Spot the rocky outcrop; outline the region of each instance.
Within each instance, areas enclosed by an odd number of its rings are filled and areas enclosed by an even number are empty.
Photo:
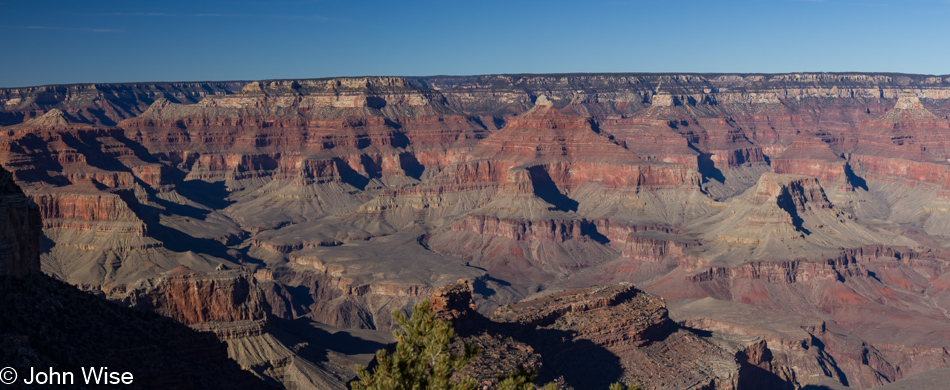
[[[783,153],[773,159],[771,164],[775,173],[784,174],[804,175],[816,178],[826,187],[836,183],[840,186],[852,185],[853,178],[849,177],[849,170],[848,163],[832,149],[832,144],[827,141],[817,134],[802,133],[796,137]],[[852,189],[852,186],[845,189]]]
[[[25,277],[31,274],[40,273],[40,238],[42,234],[40,213],[35,205],[30,202],[13,180],[12,175],[0,166],[0,275],[5,276]]]
[[[592,357],[583,353],[582,340],[604,349],[617,358],[622,371],[616,379],[629,383],[640,383],[649,388],[665,387],[686,388],[713,388],[728,389],[738,387],[738,364],[728,352],[689,332],[679,329],[669,320],[665,306],[661,299],[641,292],[632,286],[621,285],[562,292],[546,297],[497,308],[493,320],[509,323],[516,323],[523,327],[537,331],[562,331],[573,335],[577,355],[588,357],[587,364],[596,364]],[[575,360],[570,362],[552,362],[568,376],[574,370],[592,368]],[[702,363],[694,360],[696,356],[703,356]]]
[[[151,388],[272,389],[272,385],[244,370],[228,357],[227,346],[210,333],[199,332],[158,315],[124,308],[41,274],[35,274],[22,278],[0,277],[0,308],[5,314],[0,320],[0,357],[19,372],[21,382],[32,368],[47,367],[59,372],[74,372],[76,384],[82,383],[80,367],[108,367],[109,372],[131,372],[133,380],[130,388]]]
[[[457,332],[477,331],[488,325],[487,319],[476,311],[476,307],[473,298],[472,285],[466,280],[462,279],[454,283],[441,287],[434,292],[429,299],[431,304],[431,311],[441,320],[450,322]]]
[[[554,380],[562,387],[582,389],[602,387],[612,382],[638,383],[645,388],[669,388],[724,389],[743,388],[757,380],[774,388],[792,386],[768,371],[772,366],[771,357],[763,340],[747,343],[741,348],[731,345],[732,352],[722,347],[729,343],[721,338],[704,337],[680,328],[668,318],[664,300],[640,291],[630,285],[617,285],[567,291],[539,298],[526,300],[498,308],[490,321],[475,312],[471,299],[471,287],[465,280],[439,289],[431,298],[433,312],[441,319],[452,322],[461,336],[455,345],[468,342],[481,347],[482,353],[465,372],[478,376],[481,383],[494,383],[497,375],[520,364],[539,370],[539,383]],[[757,372],[750,370],[739,373],[742,365],[769,368]]]
[[[0,358],[22,374],[43,367],[60,372],[70,372],[79,377],[80,367],[108,367],[109,372],[129,372],[132,376],[132,388],[166,387],[171,388],[231,388],[266,389],[272,387],[228,359],[227,347],[211,334],[197,332],[171,320],[153,314],[130,310],[87,293],[40,273],[40,238],[42,233],[39,213],[13,181],[9,172],[0,168],[0,243],[4,246],[0,261],[0,308],[5,314],[0,321]]]
[[[258,335],[266,330],[268,317],[271,310],[264,296],[264,292],[251,276],[240,270],[224,270],[207,273],[196,272],[184,266],[180,266],[162,277],[143,281],[132,286],[122,301],[134,308],[154,312],[196,329],[215,332],[222,340]]]
[[[160,277],[144,280],[131,287],[120,299],[123,303],[137,310],[155,313],[200,332],[211,334],[226,344],[227,355],[244,370],[287,389],[297,386],[332,389],[344,389],[346,381],[356,373],[345,364],[352,364],[346,356],[335,357],[334,362],[313,358],[321,353],[325,358],[330,352],[327,348],[314,346],[304,350],[297,344],[321,343],[320,337],[306,336],[304,342],[298,339],[297,332],[321,332],[313,327],[288,321],[278,322],[273,314],[286,310],[286,301],[274,300],[276,307],[270,305],[273,283],[266,281],[261,282],[243,270],[230,270],[223,266],[212,272],[197,272],[181,266]]]

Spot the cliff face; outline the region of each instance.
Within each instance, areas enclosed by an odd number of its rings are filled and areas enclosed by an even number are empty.
[[[129,291],[111,297],[134,309],[157,314],[205,334],[211,334],[226,344],[227,356],[244,370],[285,388],[304,387],[332,389],[346,389],[345,382],[355,375],[348,357],[335,356],[334,362],[314,357],[334,353],[322,347],[321,329],[279,320],[273,313],[290,317],[284,296],[274,294],[272,282],[261,282],[244,270],[219,269],[211,272],[197,272],[181,265],[161,276],[143,280],[129,287]],[[305,352],[297,343],[316,344]],[[277,307],[272,308],[269,302],[274,302]]]
[[[226,346],[210,333],[200,333],[158,315],[131,310],[79,290],[40,272],[40,241],[42,226],[37,206],[31,204],[7,171],[0,169],[0,243],[3,249],[0,258],[0,309],[5,313],[0,322],[0,358],[23,375],[33,369],[47,368],[59,372],[71,372],[78,377],[81,368],[90,366],[109,367],[110,372],[130,372],[133,376],[131,388],[233,388],[266,389],[271,387],[229,359]]]
[[[14,182],[11,174],[0,167],[0,275],[22,277],[40,272],[39,257],[40,253],[41,221],[37,208],[30,203],[28,199]]]
[[[474,296],[482,313],[545,289],[573,289],[601,283],[632,282],[670,299],[712,298],[825,321],[855,339],[844,340],[814,332],[828,347],[824,355],[789,353],[795,370],[865,387],[948,364],[939,351],[950,347],[948,337],[923,340],[921,335],[940,334],[948,303],[946,238],[950,236],[950,80],[946,77],[891,74],[575,74],[408,78],[376,77],[246,82],[55,86],[0,90],[0,161],[43,217],[42,270],[75,284],[121,298],[143,280],[164,280],[138,293],[158,311],[191,324],[256,320],[266,311],[285,321],[302,317],[341,327],[388,328],[390,310],[405,310],[443,284],[462,278],[476,281]],[[219,267],[247,271],[247,301],[238,278],[225,282],[194,276],[168,278],[179,265],[208,276]],[[882,331],[887,316],[914,321],[913,332]],[[16,223],[34,223],[30,213],[15,207]],[[860,342],[873,347],[875,358],[862,359]],[[30,272],[27,265],[10,265],[13,273]],[[189,298],[191,293],[215,298],[207,302]],[[754,348],[746,355],[754,362],[762,353]],[[858,306],[882,315],[860,315]],[[618,348],[619,359],[636,352]],[[34,250],[20,245],[7,254]],[[829,358],[841,363],[827,371]]]
[[[151,311],[197,329],[213,331],[223,340],[241,336],[261,334],[267,326],[269,307],[264,296],[264,292],[250,276],[239,270],[217,271],[208,274],[195,272],[182,266],[171,271],[165,276],[140,282],[132,287],[123,300],[132,307],[142,310]]]

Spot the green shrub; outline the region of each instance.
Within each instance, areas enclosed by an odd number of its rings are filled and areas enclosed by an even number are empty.
[[[453,355],[448,351],[448,344],[456,335],[450,324],[435,317],[430,308],[430,301],[424,300],[415,305],[411,317],[407,317],[397,310],[392,313],[394,320],[401,328],[393,333],[397,342],[395,352],[390,356],[383,348],[376,354],[377,366],[371,374],[363,367],[358,368],[358,381],[351,385],[353,390],[447,389],[452,390],[468,390],[477,388],[475,378],[455,374],[463,369],[480,351],[466,343],[461,354]]]
[[[377,365],[371,373],[364,367],[358,367],[357,380],[350,385],[353,390],[474,390],[477,386],[476,379],[459,374],[464,368],[481,351],[466,342],[460,355],[450,353],[448,344],[457,335],[449,322],[440,320],[431,312],[429,300],[423,300],[414,306],[410,318],[397,310],[392,313],[393,319],[401,328],[393,332],[396,342],[396,351],[390,355],[384,348],[377,351],[376,357]],[[534,390],[539,388],[532,382],[538,374],[519,365],[517,369],[499,378],[498,390]],[[639,385],[628,387],[619,383],[610,384],[609,390],[641,390]],[[543,390],[555,390],[558,386],[552,381],[539,389]]]

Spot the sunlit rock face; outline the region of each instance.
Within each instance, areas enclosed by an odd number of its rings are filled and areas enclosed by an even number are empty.
[[[260,324],[234,331],[235,340],[266,334],[269,319],[309,319],[344,328],[390,328],[390,311],[403,310],[460,277],[471,281],[477,310],[484,314],[539,292],[626,282],[671,301],[691,303],[683,316],[696,325],[757,334],[786,371],[762,368],[790,383],[810,384],[823,376],[854,387],[870,387],[948,364],[946,323],[950,223],[950,82],[943,76],[802,73],[773,75],[620,74],[454,76],[421,78],[375,77],[247,82],[56,86],[0,90],[0,163],[23,192],[4,193],[2,273],[20,275],[41,271],[119,301],[134,296],[157,312],[192,325],[248,321]],[[808,332],[778,335],[764,324],[743,327],[705,308],[723,306],[739,317],[774,312]],[[765,367],[764,348],[746,345],[749,365]],[[790,346],[806,339],[822,353],[798,353]],[[41,265],[17,260],[39,254]],[[620,348],[613,352],[622,359],[635,352]]]

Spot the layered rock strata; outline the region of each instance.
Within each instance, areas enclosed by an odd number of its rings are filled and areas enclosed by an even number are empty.
[[[40,266],[39,239],[42,234],[40,220],[35,206],[31,207],[26,198],[5,170],[0,169],[0,224],[6,232],[18,232],[0,237],[0,243],[6,247],[0,262],[0,309],[5,313],[0,320],[0,358],[10,367],[21,372],[20,382],[5,383],[19,389],[31,370],[47,370],[71,374],[75,384],[83,367],[108,367],[109,372],[130,373],[129,388],[230,388],[265,389],[273,387],[245,371],[228,358],[227,347],[212,334],[197,332],[173,321],[154,314],[131,310],[86,293],[39,272]],[[46,379],[69,381],[62,373],[58,379],[51,377]]]
[[[0,90],[0,161],[43,217],[42,270],[84,288],[120,297],[142,280],[158,280],[181,265],[207,276],[220,267],[245,270],[256,279],[273,316],[285,320],[309,319],[343,327],[388,328],[390,310],[405,310],[439,286],[461,277],[475,281],[475,298],[482,313],[542,290],[631,281],[669,299],[716,299],[746,304],[798,318],[821,319],[831,331],[810,333],[827,346],[826,355],[800,354],[800,379],[814,374],[864,388],[947,365],[943,332],[948,302],[946,237],[950,236],[950,143],[950,83],[944,75],[814,74],[644,74],[502,75],[415,78],[377,77],[247,82],[59,86]],[[834,359],[838,371],[813,369]],[[295,378],[317,384],[316,377],[300,374]],[[754,348],[746,354],[754,362],[762,353]]]

